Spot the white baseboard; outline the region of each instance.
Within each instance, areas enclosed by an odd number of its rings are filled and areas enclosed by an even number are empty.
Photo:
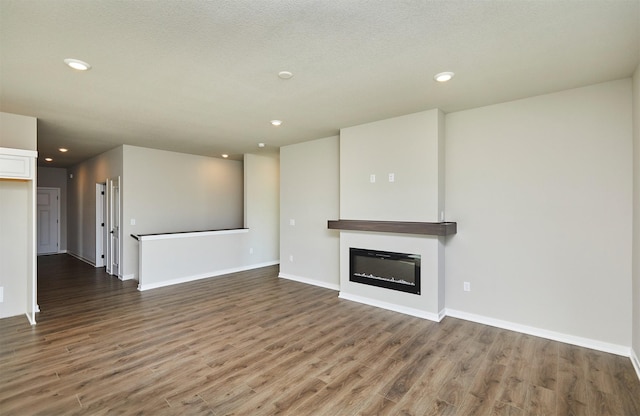
[[[338,291],[340,290],[340,284],[334,284],[297,276],[283,273],[279,273],[278,277],[281,278],[311,285],[318,286],[324,288],[333,290]]]
[[[640,361],[636,353],[632,348],[625,346],[567,334],[524,325],[451,309],[442,310],[437,314],[376,300],[356,295],[339,292],[339,298],[356,302],[434,321],[439,322],[446,316],[452,317],[509,330],[596,350],[623,356],[629,357],[640,380]],[[279,277],[334,290],[339,290],[339,285],[332,285],[306,278],[279,273]]]
[[[630,357],[630,348],[622,345],[608,343],[592,339],[575,336],[571,335],[515,323],[450,309],[446,309],[446,315],[449,316],[500,328],[510,330],[557,341],[583,347],[627,357]]]
[[[437,314],[413,308],[402,306],[381,301],[356,295],[340,292],[339,298],[365,304],[372,306],[397,312],[433,321],[438,322],[445,316],[443,311]]]
[[[70,251],[67,251],[67,254],[88,264],[94,267],[95,267],[95,262]]]
[[[29,313],[25,313],[25,317],[26,316],[28,320],[31,325],[36,325],[36,322]]]
[[[37,253],[37,256],[47,256],[61,254],[66,254],[67,252],[67,250],[59,250],[55,252],[39,253]]]
[[[135,278],[135,274],[129,274],[125,275],[118,275],[118,278],[123,281],[130,280],[134,280]]]
[[[146,284],[139,283],[138,288],[139,291],[143,291],[163,287],[209,278],[215,277],[228,274],[265,267],[279,264],[279,261],[271,261],[273,262],[268,262],[221,270],[213,271],[201,274],[181,277],[165,281]]]
[[[633,348],[631,348],[631,350],[630,357],[635,370],[638,377],[640,380],[640,360],[637,355]]]

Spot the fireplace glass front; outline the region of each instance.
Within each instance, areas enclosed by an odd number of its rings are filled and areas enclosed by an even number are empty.
[[[373,250],[357,248],[350,248],[350,281],[370,285],[391,289],[414,294],[420,294],[420,275],[421,259],[420,255]]]

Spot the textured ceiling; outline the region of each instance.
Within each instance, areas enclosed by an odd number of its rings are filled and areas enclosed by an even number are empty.
[[[640,0],[558,1],[294,0],[132,1],[0,0],[0,111],[38,117],[40,158],[54,156],[53,166],[65,167],[121,144],[126,144],[213,156],[228,153],[237,159],[247,152],[275,151],[280,146],[337,134],[340,128],[437,107],[450,112],[631,76],[640,61]],[[84,59],[94,67],[88,72],[76,72],[63,65],[63,58]],[[457,76],[446,85],[433,82],[434,73],[453,70]],[[295,73],[291,80],[280,80],[276,74],[284,69]],[[285,121],[281,127],[273,128],[268,121],[275,118]],[[57,147],[69,147],[67,155],[56,152]],[[257,142],[266,142],[266,149],[258,149]]]

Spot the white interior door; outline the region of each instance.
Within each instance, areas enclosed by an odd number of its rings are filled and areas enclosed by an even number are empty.
[[[107,258],[107,272],[112,275],[120,276],[121,272],[120,267],[120,260],[121,256],[120,247],[121,236],[120,187],[120,177],[109,179],[107,185],[108,213],[108,220],[109,240]]]
[[[37,187],[37,194],[37,255],[46,254],[58,253],[59,247],[59,200],[60,188],[49,188]]]

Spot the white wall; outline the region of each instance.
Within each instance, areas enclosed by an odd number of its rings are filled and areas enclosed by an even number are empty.
[[[141,236],[139,243],[139,257],[138,290],[145,290],[187,282],[276,264],[277,260],[267,263],[251,264],[252,256],[247,255],[249,247],[248,241],[251,230],[239,228],[238,229],[202,232]]]
[[[38,167],[37,172],[37,181],[38,187],[43,187],[60,188],[60,244],[59,251],[67,251],[67,170],[63,168],[42,167]]]
[[[631,81],[626,79],[512,102],[448,114],[446,118],[446,195],[448,219],[458,222],[458,234],[448,240],[446,263],[446,308],[479,316],[602,342],[611,346],[629,346],[631,342],[631,202],[632,193]],[[471,282],[471,292],[463,292],[463,281]]]
[[[633,328],[633,333],[632,348],[634,352],[634,360],[639,377],[640,375],[640,333],[640,64],[636,69],[633,79],[633,136],[634,145],[633,158],[634,162],[633,177],[633,286],[633,320],[632,324]]]
[[[67,169],[68,174],[73,176],[68,178],[67,213],[68,226],[67,231],[67,252],[82,259],[91,264],[95,264],[96,230],[96,184],[105,183],[107,179],[123,176],[123,147],[121,146]],[[122,179],[122,190],[126,189],[126,182]]]
[[[238,228],[243,226],[243,162],[125,145],[123,149],[124,173],[122,198],[123,202],[122,221],[123,257],[122,261],[123,269],[122,273],[125,278],[136,278],[138,270],[138,242],[129,236],[133,234],[166,233],[170,232],[210,230],[228,228]],[[131,219],[135,219],[135,225],[131,225]]]
[[[247,254],[250,258],[249,264],[277,264],[279,257],[279,184],[280,180],[279,159],[275,156],[267,156],[251,154],[244,154],[244,226],[249,229]]]
[[[336,136],[283,147],[280,150],[280,207],[280,276],[337,290],[339,286],[339,231],[327,229],[327,220],[339,218],[339,138]],[[290,225],[290,220],[294,220],[294,225]],[[293,255],[293,263],[289,258]]]
[[[28,309],[28,281],[31,277],[31,267],[35,253],[31,253],[29,233],[34,227],[32,212],[29,208],[33,202],[31,195],[31,185],[28,181],[8,180],[0,180],[0,287],[3,287],[3,300],[0,304],[0,318],[26,313]],[[36,150],[37,138],[37,122],[36,118],[6,113],[0,113],[0,147],[28,150]]]

